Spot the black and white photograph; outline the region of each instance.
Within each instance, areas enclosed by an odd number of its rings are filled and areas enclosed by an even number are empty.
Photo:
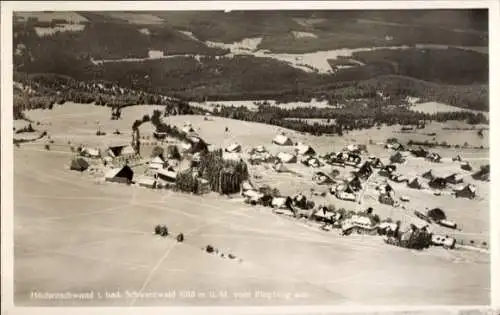
[[[328,7],[324,9],[266,7],[251,9],[197,9],[196,0],[181,10],[165,5],[149,10],[149,6],[111,10],[88,3],[88,9],[60,10],[53,4],[30,11],[11,5],[9,25],[2,15],[2,52],[13,63],[2,71],[2,111],[2,221],[11,220],[12,294],[14,307],[79,307],[304,306],[409,305],[490,306],[492,301],[492,247],[492,215],[490,211],[490,88],[491,0],[474,7],[420,8],[377,9]],[[12,210],[4,210],[4,196],[11,198]],[[3,190],[12,173],[11,193]],[[3,37],[5,28],[12,28],[12,38]],[[11,41],[12,51],[3,49],[6,40]]]

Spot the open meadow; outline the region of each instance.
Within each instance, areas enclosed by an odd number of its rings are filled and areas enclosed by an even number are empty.
[[[49,136],[31,143],[23,143],[14,149],[14,286],[15,304],[19,306],[45,305],[92,306],[163,305],[175,306],[194,305],[307,305],[318,304],[351,305],[369,304],[418,305],[482,305],[490,303],[490,258],[488,249],[460,246],[452,250],[435,247],[417,251],[386,245],[380,237],[363,235],[341,236],[338,230],[324,231],[312,223],[273,213],[270,208],[246,205],[239,195],[224,196],[213,193],[200,196],[161,189],[154,190],[103,181],[99,161],[90,161],[93,170],[81,173],[68,170],[68,165],[75,155],[70,148],[80,145],[103,148],[114,144],[131,143],[132,123],[162,106],[135,106],[124,108],[120,120],[110,120],[110,108],[100,106],[68,103],[47,110],[39,109],[25,112],[34,127],[33,138],[45,130]],[[391,184],[397,196],[407,195],[410,201],[397,208],[380,204],[375,197],[375,185],[384,180],[376,174],[366,183],[360,203],[341,201],[328,193],[325,197],[313,196],[315,202],[356,210],[363,210],[371,206],[381,218],[390,217],[401,221],[413,220],[413,210],[441,207],[461,229],[452,231],[436,226],[435,231],[449,234],[467,244],[488,242],[489,236],[489,183],[476,181],[451,158],[458,154],[471,163],[474,170],[489,162],[489,149],[453,148],[430,149],[443,155],[443,162],[438,164],[411,157],[397,169],[401,174],[419,176],[430,168],[439,173],[463,173],[465,182],[476,184],[478,197],[474,200],[458,199],[447,194],[437,196],[426,190],[411,190],[403,184]],[[310,144],[320,155],[339,150],[350,144],[366,144],[368,151],[386,161],[392,152],[382,146],[388,138],[397,138],[405,145],[409,139],[421,140],[429,138],[425,133],[437,132],[437,141],[488,147],[488,134],[479,139],[475,130],[457,132],[443,129],[447,124],[433,123],[411,135],[398,133],[399,126],[351,132],[344,136],[312,136],[268,125],[216,117],[194,116],[165,116],[163,122],[181,127],[188,121],[211,147],[224,148],[233,143],[241,143],[244,159],[249,148],[264,144],[270,153],[291,152],[294,147],[279,147],[270,141],[282,131],[295,141]],[[286,195],[325,191],[329,188],[315,184],[311,179],[316,170],[298,163],[285,165],[294,173],[278,173],[266,164],[249,166],[251,181],[258,185],[268,184]],[[141,125],[142,157],[148,159],[153,147],[161,144],[153,138],[151,124]],[[162,238],[152,233],[156,224],[166,224],[173,235],[183,232],[186,241],[179,243],[172,237]],[[46,292],[69,292],[80,295],[76,298],[60,299],[42,298]],[[231,259],[207,254],[204,249],[209,244],[237,258]],[[353,168],[339,169],[340,177],[348,175]],[[26,122],[16,121],[14,127],[19,128]],[[102,136],[96,135],[97,129],[107,133]],[[136,175],[140,175],[141,167],[135,167]],[[320,170],[331,171],[331,165]]]

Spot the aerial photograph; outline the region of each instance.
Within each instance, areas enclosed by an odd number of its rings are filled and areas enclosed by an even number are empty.
[[[211,306],[490,305],[490,268],[489,13],[487,9],[174,11],[13,11],[12,24],[13,127],[13,294],[15,306]]]

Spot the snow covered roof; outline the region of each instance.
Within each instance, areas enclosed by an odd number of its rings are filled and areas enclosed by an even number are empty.
[[[105,178],[113,178],[119,173],[122,168],[113,168],[109,170],[105,173]]]
[[[158,156],[156,156],[156,157],[152,159],[150,163],[153,164],[163,164],[164,162],[162,158]]]
[[[294,160],[295,158],[295,156],[293,154],[281,152],[276,156],[283,162],[289,162]]]
[[[288,137],[284,135],[278,135],[273,139],[273,143],[274,142],[278,144],[284,144],[291,143],[291,139]]]
[[[224,160],[226,160],[239,161],[241,159],[241,155],[240,153],[232,152],[223,152],[223,156],[222,156]]]
[[[236,143],[234,143],[232,144],[227,147],[226,146],[226,151],[229,152],[237,152],[241,150],[241,145]]]
[[[162,175],[168,178],[172,178],[175,179],[177,175],[177,173],[176,172],[163,169],[160,169],[156,171],[157,174]]]
[[[299,143],[296,147],[298,154],[305,154],[309,152],[310,151],[314,151],[311,146],[301,143]]]
[[[91,156],[99,156],[100,154],[99,155],[99,150],[95,148],[92,148],[86,147],[82,150],[86,153]]]
[[[359,146],[355,144],[351,144],[349,145],[345,148],[349,151],[354,151],[359,149]]]

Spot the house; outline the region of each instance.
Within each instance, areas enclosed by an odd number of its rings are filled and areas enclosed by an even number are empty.
[[[187,122],[186,122],[182,128],[181,131],[187,134],[188,134],[195,131],[192,126],[191,123]]]
[[[461,161],[461,166],[460,166],[462,170],[468,171],[472,171],[472,167],[470,163],[466,161],[462,162]]]
[[[454,173],[446,177],[445,178],[446,182],[450,184],[456,184],[463,183],[463,177],[456,173]]]
[[[255,187],[247,180],[248,181],[243,181],[241,184],[241,188],[242,192],[249,191],[256,191]]]
[[[352,144],[348,145],[345,149],[345,151],[352,152],[358,152],[360,150],[358,145],[354,144]]]
[[[430,210],[427,212],[427,217],[428,217],[436,222],[443,220],[447,220],[445,219],[447,218],[443,210],[439,208],[435,208]]]
[[[197,136],[190,136],[188,142],[189,140],[189,147],[187,151],[192,154],[201,153],[205,153],[209,151],[208,149],[208,145],[204,140]]]
[[[296,163],[297,161],[297,157],[294,155],[289,153],[280,152],[277,156],[279,160],[283,163]]]
[[[278,135],[272,140],[272,144],[273,143],[277,145],[285,146],[289,146],[293,145],[293,144],[292,140],[288,137],[282,134]]]
[[[434,153],[430,153],[427,157],[428,160],[435,163],[440,163],[441,161],[441,157],[438,153],[432,152]]]
[[[415,156],[416,157],[426,158],[428,156],[429,152],[421,147],[420,147],[417,149],[410,150],[411,154]]]
[[[400,183],[407,181],[408,181],[408,178],[405,176],[401,174],[393,173],[392,172],[389,176],[389,178],[390,180],[395,182]]]
[[[155,156],[157,157],[153,158],[149,164],[149,168],[152,169],[163,169],[165,164],[165,161],[159,156]]]
[[[100,157],[100,153],[99,149],[86,147],[82,149],[81,154],[83,156],[94,158],[98,158]]]
[[[299,143],[296,147],[296,152],[300,155],[315,155],[316,153],[314,149],[310,146],[305,144]]]
[[[396,200],[394,200],[394,199],[390,194],[386,193],[381,193],[379,196],[378,200],[380,203],[388,205],[393,206],[396,204]]]
[[[234,152],[223,152],[222,157],[224,160],[239,161],[243,158],[242,157],[240,153]]]
[[[331,193],[335,195],[338,199],[352,201],[356,201],[356,195],[353,188],[348,184],[341,184],[333,188],[332,186],[331,191]]]
[[[393,163],[403,163],[405,162],[405,158],[403,156],[400,151],[398,151],[390,157],[390,162]]]
[[[385,148],[390,149],[397,151],[404,151],[405,149],[403,145],[399,143],[389,143],[391,144],[387,144],[386,143]]]
[[[113,158],[124,156],[129,156],[137,154],[131,145],[116,145],[114,146],[110,146],[107,150],[107,154]]]
[[[236,143],[234,143],[225,148],[225,152],[232,153],[237,153],[241,152],[241,145]]]
[[[175,182],[177,177],[177,173],[172,169],[158,169],[155,173],[155,179],[161,180],[167,182]]]
[[[262,145],[260,145],[252,149],[253,151],[253,153],[266,153],[267,151],[267,149]]]
[[[469,184],[470,185],[466,185],[456,190],[455,191],[455,196],[458,197],[473,199],[475,198],[476,194],[476,187]]]
[[[407,183],[407,186],[414,189],[421,189],[422,187],[422,185],[417,177],[415,177]]]
[[[154,189],[155,188],[157,183],[155,179],[153,178],[146,177],[142,177],[137,180],[137,184],[142,187]]]
[[[120,168],[114,168],[108,171],[105,175],[105,180],[111,182],[126,183],[128,184],[132,182],[133,177],[134,173],[132,169],[127,165],[124,166]]]
[[[432,179],[431,179],[428,184],[430,188],[439,189],[445,189],[447,185],[447,182],[445,178],[440,177],[436,177]]]
[[[89,164],[86,160],[80,157],[77,157],[72,160],[70,165],[70,169],[73,170],[82,172],[88,169],[90,165]]]
[[[478,171],[472,175],[472,178],[476,180],[487,181],[491,180],[490,179],[490,166],[489,164],[487,165],[481,166],[479,171]]]
[[[320,185],[331,184],[335,183],[335,182],[334,178],[323,172],[319,171],[314,174],[312,179],[316,184]]]
[[[431,180],[435,178],[436,177],[433,171],[432,170],[428,170],[428,171],[422,174],[422,177],[425,179]]]
[[[305,165],[311,167],[313,167],[317,168],[322,166],[322,164],[320,160],[316,158],[311,156],[307,156],[307,157],[301,160],[301,162]]]

